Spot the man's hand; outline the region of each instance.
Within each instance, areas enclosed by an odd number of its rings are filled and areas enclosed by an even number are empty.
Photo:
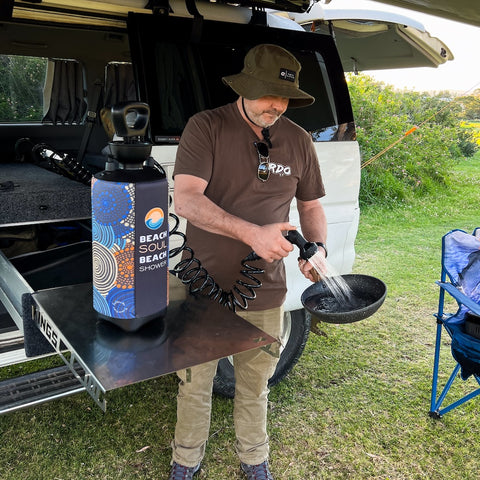
[[[285,223],[279,223],[269,224],[262,226],[253,226],[249,234],[248,243],[259,257],[270,263],[285,257],[293,250],[293,245],[285,238],[284,233],[285,231],[297,229],[286,221]]]
[[[305,260],[301,258],[298,259],[299,264],[299,268],[302,273],[306,278],[315,283],[321,281],[323,276],[327,275],[327,267],[325,257],[325,252],[323,248],[319,248],[318,251],[320,253],[315,254],[313,264],[314,262],[315,266],[309,261]]]

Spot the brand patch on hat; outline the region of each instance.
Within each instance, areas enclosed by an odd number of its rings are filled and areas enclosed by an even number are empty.
[[[279,77],[280,79],[289,81],[295,83],[296,73],[295,71],[284,68],[281,68],[280,71]]]

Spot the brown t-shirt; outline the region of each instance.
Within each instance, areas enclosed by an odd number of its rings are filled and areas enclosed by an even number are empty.
[[[204,195],[229,213],[259,225],[288,221],[291,201],[295,197],[305,202],[322,197],[325,192],[313,143],[308,133],[286,117],[281,117],[270,129],[270,136],[273,147],[269,149],[272,166],[269,179],[264,183],[256,177],[259,161],[254,142],[259,140],[239,112],[235,102],[215,109],[201,112],[193,116],[186,125],[178,148],[174,174],[186,174],[200,177],[208,182]],[[247,280],[241,274],[241,262],[251,251],[251,247],[241,242],[221,235],[213,234],[187,223],[187,242],[208,272],[225,291],[231,290],[237,280]],[[285,271],[283,261],[268,263],[260,260],[250,263],[265,269],[265,273],[257,276],[262,283],[262,287],[256,290],[257,298],[249,303],[249,310],[261,310],[280,306],[284,301],[286,292]]]

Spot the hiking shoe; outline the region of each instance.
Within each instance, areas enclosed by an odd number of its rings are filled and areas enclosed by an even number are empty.
[[[241,468],[243,472],[247,475],[247,480],[274,480],[272,475],[269,469],[268,463],[269,462],[265,461],[258,465],[249,465],[241,462]]]
[[[168,480],[192,480],[194,475],[200,470],[200,463],[194,467],[186,467],[175,462],[174,461]]]

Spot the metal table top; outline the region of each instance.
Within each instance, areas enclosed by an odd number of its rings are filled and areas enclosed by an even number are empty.
[[[206,297],[185,296],[184,289],[170,288],[170,301],[165,318],[150,322],[135,333],[126,333],[115,325],[99,319],[92,306],[92,284],[86,284],[54,288],[33,293],[36,323],[59,353],[66,347],[94,381],[103,392],[156,377],[215,359],[273,343],[274,339],[224,307]]]

